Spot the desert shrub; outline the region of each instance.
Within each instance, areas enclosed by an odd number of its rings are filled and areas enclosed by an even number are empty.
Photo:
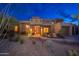
[[[23,35],[28,34],[25,32],[26,31],[20,33]]]
[[[19,36],[15,38],[17,39],[14,41],[19,42],[20,39]]]
[[[24,42],[21,38],[20,43],[21,44],[25,43]]]
[[[9,41],[15,41],[16,40],[15,37],[15,32],[11,30],[9,30],[7,34],[7,35],[9,39]]]
[[[36,42],[35,41],[32,42],[35,46]]]
[[[65,38],[65,36],[61,34],[57,34],[56,33],[57,37],[61,38]]]

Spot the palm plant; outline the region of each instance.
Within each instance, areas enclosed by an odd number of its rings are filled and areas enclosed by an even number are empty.
[[[75,14],[70,15],[65,13],[65,12],[60,11],[60,15],[64,16],[63,17],[71,19],[70,22],[76,22],[74,21],[78,20],[78,15],[73,15]]]
[[[18,25],[18,23],[15,18],[11,17],[9,19],[9,27],[10,25],[12,29],[13,26],[13,29],[15,25]]]
[[[78,14],[77,15],[73,14],[68,14],[63,11],[60,11],[60,15],[61,15],[66,18],[70,19],[70,21],[71,23],[77,21],[78,21],[78,33],[79,31],[79,2],[78,4]]]

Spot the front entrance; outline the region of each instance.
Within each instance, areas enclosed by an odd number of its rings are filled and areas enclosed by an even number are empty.
[[[32,26],[32,36],[39,37],[37,36],[41,36],[41,27],[39,26]]]

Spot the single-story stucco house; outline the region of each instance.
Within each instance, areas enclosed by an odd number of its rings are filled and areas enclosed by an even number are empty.
[[[68,23],[64,23],[63,21],[64,20],[59,18],[51,19],[42,19],[38,17],[33,17],[28,21],[19,21],[19,26],[16,25],[15,27],[15,31],[19,31],[19,33],[24,33],[28,35],[26,36],[37,36],[35,37],[40,36],[44,36],[50,34],[53,36],[56,36],[56,34],[60,34],[60,32],[63,36],[64,35],[68,36],[78,34],[76,33],[77,31],[76,26],[77,28],[77,26],[73,24]]]

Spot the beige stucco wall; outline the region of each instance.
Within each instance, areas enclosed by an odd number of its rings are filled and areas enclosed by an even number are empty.
[[[61,28],[61,23],[56,23],[53,25],[54,33],[56,33],[56,34],[60,32]]]

